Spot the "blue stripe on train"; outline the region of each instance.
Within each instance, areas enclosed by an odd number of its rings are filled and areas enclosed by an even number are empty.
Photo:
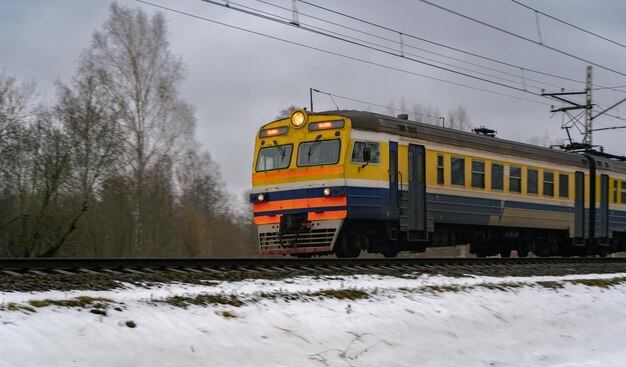
[[[344,196],[346,193],[346,187],[342,186],[336,186],[332,187],[319,187],[299,189],[278,191],[263,193],[265,197],[265,201],[274,201],[298,199],[324,197],[323,190],[326,188],[330,188],[333,196]],[[257,202],[258,193],[256,194],[250,194],[250,202]]]
[[[455,195],[427,193],[427,200],[428,215],[433,217],[436,223],[460,223],[472,225],[484,225],[488,224],[492,216],[499,216],[503,214],[505,208],[532,210],[557,213],[573,213],[574,208],[565,206],[517,201],[480,198]],[[389,220],[389,190],[385,188],[349,187],[332,187],[335,193],[340,192],[347,196],[347,207],[331,207],[312,210],[307,208],[290,210],[255,213],[255,216],[265,215],[306,213],[312,211],[348,210],[347,218],[356,219]],[[272,192],[265,194],[268,201],[323,197],[323,187]],[[611,231],[618,230],[626,231],[626,211],[611,210],[609,214]],[[403,191],[401,196],[408,199],[408,191]]]

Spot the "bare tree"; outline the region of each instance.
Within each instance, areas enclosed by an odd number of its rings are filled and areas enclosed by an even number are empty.
[[[281,109],[276,117],[276,120],[285,118],[289,117],[294,110],[302,108],[295,105],[291,105],[287,107],[282,109]]]
[[[525,142],[533,145],[545,147],[549,147],[553,145],[560,145],[562,142],[558,139],[551,139],[547,131],[544,131],[543,134],[544,135],[534,134],[529,138],[524,141]]]
[[[471,124],[469,116],[464,106],[460,105],[455,108],[448,111],[448,116],[446,120],[446,126],[454,129],[468,131],[471,129]]]
[[[4,189],[13,190],[15,182],[10,182],[11,177],[15,178],[16,170],[19,171],[21,167],[17,167],[18,158],[24,151],[24,143],[22,138],[26,133],[28,126],[32,120],[32,103],[34,88],[34,83],[25,83],[19,84],[16,78],[7,74],[3,71],[0,75],[0,190]],[[2,225],[0,221],[0,229]]]
[[[431,104],[416,103],[412,105],[413,119],[417,121],[433,125],[440,125],[439,117],[443,115],[438,108],[432,106]]]
[[[30,126],[34,119],[33,107],[34,83],[19,83],[16,78],[3,71],[0,75],[0,239],[3,256],[24,255],[23,247],[26,237],[18,238],[20,233],[19,228],[28,228],[29,194],[32,190],[33,184],[31,177],[33,162],[33,150],[34,142],[31,135]]]
[[[27,120],[30,114],[31,102],[33,98],[34,90],[34,83],[25,83],[19,84],[16,78],[7,74],[4,70],[0,75],[0,149],[7,144],[11,135],[16,133],[18,126],[23,126]]]
[[[187,141],[191,139],[195,122],[193,107],[180,99],[180,85],[185,75],[185,68],[180,58],[172,55],[167,38],[167,28],[165,18],[159,12],[149,17],[140,9],[132,10],[112,3],[110,16],[100,31],[94,33],[92,45],[82,56],[81,67],[92,68],[99,81],[107,92],[118,116],[117,122],[127,164],[124,168],[132,180],[134,189],[133,199],[134,237],[133,241],[135,253],[141,253],[143,244],[143,223],[145,194],[144,189],[147,172],[166,157],[172,161],[176,161]]]
[[[66,161],[65,193],[68,197],[66,206],[68,217],[65,221],[59,224],[59,230],[55,239],[45,247],[39,249],[37,256],[48,257],[56,255],[76,229],[78,222],[98,195],[104,179],[120,165],[119,160],[120,145],[117,133],[116,112],[108,108],[106,97],[91,70],[83,65],[73,83],[73,89],[58,82],[58,101],[52,112],[52,117],[62,129]]]

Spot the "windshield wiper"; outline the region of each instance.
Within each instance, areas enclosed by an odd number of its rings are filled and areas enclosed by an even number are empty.
[[[281,164],[284,159],[285,159],[286,151],[286,146],[282,146],[282,150],[280,145],[279,147],[278,144],[275,140],[273,142],[278,150],[278,151],[281,156]]]
[[[311,156],[315,149],[320,145],[322,141],[320,140],[322,136],[321,134],[317,136],[314,143],[310,146],[307,154],[308,158],[307,158],[309,163],[310,162]]]

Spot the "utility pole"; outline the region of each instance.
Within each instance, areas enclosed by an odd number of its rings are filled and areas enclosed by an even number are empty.
[[[592,123],[593,122],[592,111],[593,106],[592,101],[592,67],[587,65],[586,82],[586,100],[585,109],[586,107],[585,116],[585,132],[582,143],[592,147]]]
[[[570,117],[569,121],[562,124],[561,128],[566,130],[568,136],[569,144],[561,147],[562,149],[567,150],[586,151],[593,150],[592,131],[599,131],[626,128],[626,126],[593,129],[593,120],[626,101],[625,98],[602,111],[594,115],[593,113],[592,92],[593,87],[592,80],[592,67],[587,65],[586,74],[586,86],[585,91],[577,92],[564,92],[563,90],[559,93],[544,93],[542,89],[542,96],[547,96],[571,105],[559,108],[551,107],[551,112],[564,112]],[[581,143],[574,142],[568,129],[575,127],[584,135]],[[565,97],[574,95],[585,95],[585,103],[581,104],[568,99]],[[584,122],[580,121],[582,114],[574,115],[569,111],[584,109]]]
[[[571,119],[560,127],[567,131],[570,144],[568,146],[571,148],[576,148],[591,149],[592,145],[592,117],[591,113],[592,109],[592,84],[591,80],[592,74],[592,70],[591,66],[587,66],[586,81],[586,87],[585,91],[577,92],[566,92],[562,91],[558,93],[544,93],[542,90],[542,96],[546,96],[551,97],[559,101],[569,104],[569,106],[559,108],[551,107],[551,112],[565,112]],[[579,130],[582,124],[582,131],[583,136],[582,143],[576,143],[572,140],[569,129],[576,126]],[[580,115],[572,115],[569,111],[585,109],[585,120],[583,124],[579,119]],[[577,95],[585,95],[585,104],[578,103],[567,98],[567,97]]]

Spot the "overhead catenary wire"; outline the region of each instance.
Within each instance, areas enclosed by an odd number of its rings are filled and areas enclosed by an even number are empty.
[[[358,20],[368,24],[382,28],[389,31],[396,32],[401,36],[404,36],[405,34],[399,31],[395,30],[366,21],[360,19],[343,13],[337,12],[331,9],[322,7],[304,0],[299,0],[303,3],[321,8],[328,11],[335,13],[339,15],[345,16],[354,20]],[[622,91],[616,88],[620,87],[600,87],[596,89],[611,89],[615,91]],[[617,116],[607,113],[606,115],[610,117],[618,119],[625,120]],[[592,62],[588,62],[599,67],[606,69],[605,67],[596,64]],[[271,5],[274,5],[270,3],[262,0],[258,0],[258,1]],[[531,40],[529,41],[545,46],[540,42],[538,43]],[[525,69],[520,67],[520,69],[523,73]],[[607,125],[596,122],[604,126],[608,126]],[[432,4],[427,1],[423,1],[429,4]],[[407,112],[399,109],[395,109],[400,111]],[[560,51],[555,49],[558,53]],[[401,46],[404,46],[403,42]],[[549,45],[548,48],[552,48]],[[576,56],[570,55],[576,58]],[[584,59],[578,59],[584,61]],[[614,71],[610,69],[606,70]],[[620,133],[624,133],[621,130]],[[581,83],[583,82],[577,81]],[[538,18],[537,21],[538,23]],[[605,130],[607,129],[602,129]]]
[[[225,4],[211,0],[201,0],[210,4],[241,12],[249,15],[268,20],[309,32],[328,37],[337,40],[392,56],[397,57],[431,67],[459,75],[513,90],[520,92],[531,94],[538,97],[540,95],[524,89],[481,77],[472,75],[445,67],[437,65],[431,62],[422,61],[417,59],[401,55],[395,52],[379,49],[375,47],[342,37],[330,34],[311,28],[302,26],[301,24],[293,24],[292,22],[279,19],[275,17],[241,8],[234,7],[232,2]]]
[[[391,32],[400,33],[404,36],[440,47],[495,63],[517,69],[523,72],[526,71],[540,75],[581,84],[585,84],[585,82],[575,79],[546,72],[531,68],[524,67],[468,51],[457,48],[410,34],[404,33],[398,30],[385,26],[348,14],[312,3],[306,0],[298,0],[299,2],[340,16]],[[607,89],[612,89],[612,88],[594,84],[594,86]],[[543,82],[544,84],[559,88],[559,86],[556,86]],[[626,91],[616,89],[624,94]],[[526,79],[531,81],[530,77]],[[513,74],[506,73],[506,74],[513,75]]]
[[[417,0],[426,4],[452,14],[463,18],[479,24],[506,34],[519,39],[535,44],[553,51],[600,68],[605,70],[622,76],[626,76],[626,73],[616,70],[587,59],[575,55],[570,53],[531,39],[508,30],[501,28],[480,20],[461,13],[426,0]]]
[[[545,76],[577,83],[584,84],[582,81],[567,77],[545,72],[531,68],[524,67],[475,53],[450,46],[414,35],[406,33],[402,34],[407,37],[461,53],[478,58],[521,70],[523,70]],[[338,15],[375,27],[391,32],[398,33],[403,33],[398,30],[388,27],[360,18],[341,12],[303,0],[298,0],[299,2]]]
[[[353,56],[347,55],[300,43],[284,39],[248,29],[232,25],[171,8],[141,0],[136,1],[165,10],[177,13],[231,28],[272,39],[306,48],[347,59],[403,73],[428,79],[442,82],[488,93],[525,101],[548,106],[549,104],[521,97],[486,89],[434,77],[410,71],[387,65],[366,60]],[[535,95],[533,93],[513,87],[509,86],[507,87]],[[496,82],[491,82],[495,84],[501,84]],[[608,115],[612,117],[616,116]]]
[[[212,0],[201,0],[210,4],[241,12],[245,14],[257,17],[274,22],[328,37],[372,50],[429,66],[486,82],[534,95],[540,95],[527,90],[525,81],[519,82],[504,79],[507,81],[522,85],[523,88],[516,87],[462,72],[438,65],[433,64],[432,62],[438,62],[442,64],[450,66],[451,65],[430,59],[431,62],[427,62],[406,56],[413,54],[399,53],[394,49],[387,48],[381,49],[376,47],[386,47],[365,41],[366,44],[360,43],[364,41],[357,38],[347,36],[338,33],[330,34],[323,30],[312,28],[300,22],[296,24],[288,18],[230,1],[226,4]],[[257,1],[270,5],[269,1],[259,0]],[[473,71],[472,72],[486,75],[483,73]],[[284,10],[291,11],[290,9],[282,8]],[[464,69],[457,66],[451,66],[457,68]],[[539,89],[539,87],[530,85],[533,87]],[[522,73],[526,69],[521,69]],[[491,74],[487,76],[493,77]]]
[[[392,30],[388,28],[377,25],[382,29],[396,33],[400,36],[400,40],[393,39],[335,22],[300,11],[299,14],[308,18],[375,38],[398,45],[403,49],[408,48],[439,56],[491,71],[514,77],[520,77],[520,75],[479,64],[434,51],[415,46],[407,43],[403,41],[404,36],[458,52],[468,54],[464,51],[440,44],[408,34],[405,34],[397,30]],[[519,69],[522,73],[526,70],[536,73],[541,72],[530,69],[483,57],[479,55],[474,55],[470,54],[471,56],[480,57],[488,61],[495,62],[508,67]],[[563,86],[548,83],[544,81],[533,79],[534,78],[523,77],[523,81],[530,81],[552,87],[560,88]],[[291,9],[263,0],[257,0],[257,2],[262,3],[275,8],[287,11],[291,11]],[[577,80],[561,77],[554,75],[549,75],[555,78],[580,83],[584,83]],[[332,11],[337,15],[348,16],[341,13]],[[312,4],[305,1],[299,0],[301,2],[308,5]],[[318,7],[326,11],[332,10],[322,7]],[[518,84],[524,84],[524,82],[511,81]],[[268,14],[273,14],[259,10],[258,11]],[[366,21],[358,20],[369,24],[373,24]],[[422,56],[418,56],[426,59],[431,60]],[[350,17],[354,20],[359,19]],[[409,55],[416,56],[414,53]],[[541,87],[534,86],[536,89]],[[388,47],[379,45],[379,47]],[[470,69],[460,68],[464,70]],[[243,6],[247,8],[251,7]],[[501,78],[504,80],[510,80]],[[479,73],[485,75],[487,74]]]
[[[361,103],[367,105],[378,107],[390,110],[401,112],[412,113],[416,114],[414,111],[410,111],[406,109],[398,108],[391,106],[387,106],[375,103],[357,99],[336,94],[315,89],[312,89],[316,92],[328,95],[334,97],[354,102]],[[417,113],[423,116],[431,117],[435,118],[439,118],[439,116],[421,113]]]
[[[410,75],[428,79],[479,91],[542,105],[549,106],[550,104],[543,102],[509,94],[469,85],[427,75],[414,72],[396,67],[383,64],[348,55],[293,41],[245,28],[229,24],[197,15],[143,0],[135,0],[138,2],[164,10],[176,13],[212,23],[241,31],[259,36],[290,44],[350,60],[399,72]],[[530,92],[519,89],[519,91],[530,94],[534,96],[539,96]]]
[[[267,12],[238,3],[230,1],[228,6],[231,10],[234,5],[272,17],[279,19],[292,25],[306,30],[310,29],[335,35],[341,38],[345,38],[373,46],[378,47],[391,52],[396,56],[406,58],[406,55],[431,62],[435,62],[442,65],[477,74],[501,80],[520,85],[524,87],[531,87],[539,90],[544,89],[540,86],[526,83],[523,77],[522,81],[513,80],[489,74],[452,64],[429,58],[401,50],[399,54],[395,48],[394,48],[332,31],[301,22],[296,25],[289,18],[272,13]],[[351,30],[404,46],[426,52],[432,53],[455,60],[508,75],[520,77],[514,74],[505,72],[495,69],[453,58],[445,55],[404,44],[401,42],[354,29],[349,27],[344,27]],[[524,78],[527,80],[558,88],[559,86],[528,78]],[[262,0],[256,0],[265,4],[271,5],[284,10],[288,10],[288,8],[278,6]],[[321,19],[301,13],[299,14],[316,19]],[[342,27],[344,26],[331,22],[328,23]]]
[[[525,8],[535,12],[553,20],[571,27],[588,34],[621,47],[626,48],[626,45],[593,32],[573,24],[541,11],[531,7],[516,0],[511,0],[512,2]]]

